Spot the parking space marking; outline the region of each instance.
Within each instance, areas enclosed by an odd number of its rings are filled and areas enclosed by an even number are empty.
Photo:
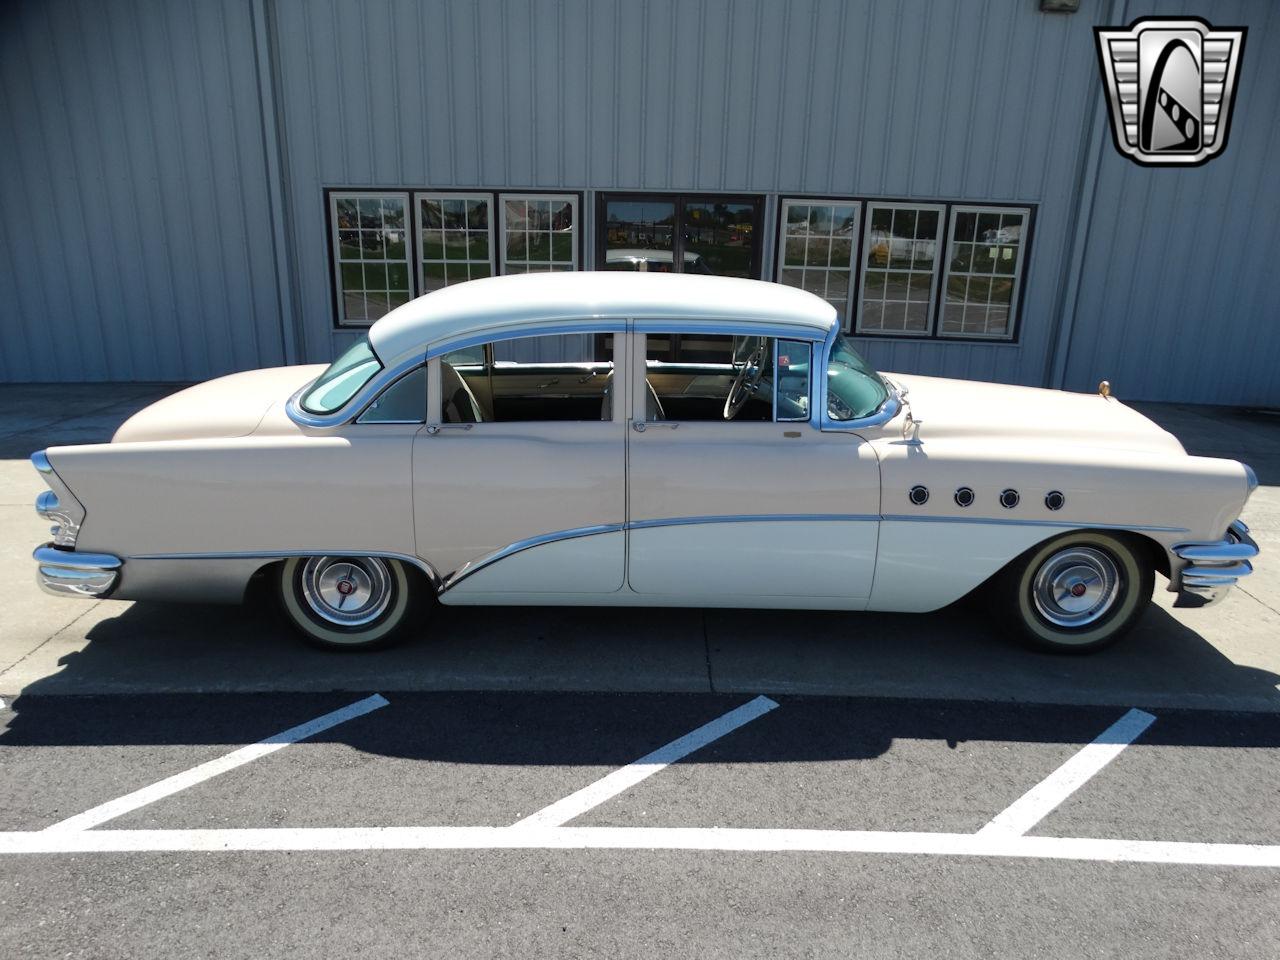
[[[765,696],[758,697],[577,791],[517,822],[512,828],[559,827],[653,775],[673,763],[778,707],[778,703]]]
[[[978,831],[978,837],[1001,836],[1022,837],[1115,758],[1156,720],[1155,716],[1138,709],[1131,709],[1123,716],[1046,778],[1009,806]]]
[[[145,806],[350,720],[388,705],[388,700],[376,694],[208,762],[207,762],[47,827],[42,833],[76,834]]]
[[[1280,845],[1180,842],[979,834],[801,829],[606,827],[367,827],[363,828],[289,828],[0,832],[0,854],[55,854],[125,852],[444,850],[582,849],[842,853],[1013,858],[1271,868],[1280,868]]]

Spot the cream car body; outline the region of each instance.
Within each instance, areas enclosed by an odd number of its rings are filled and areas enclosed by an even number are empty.
[[[1173,436],[1113,398],[889,373],[885,401],[865,416],[839,422],[830,414],[827,376],[809,376],[806,420],[724,423],[647,421],[646,336],[686,330],[811,343],[813,371],[824,371],[838,330],[835,311],[816,296],[774,284],[711,277],[598,272],[497,278],[448,288],[402,306],[372,326],[368,339],[382,367],[339,411],[308,413],[298,399],[324,368],[303,366],[236,374],[186,389],[137,413],[105,444],[53,447],[35,457],[51,486],[38,508],[60,525],[54,543],[37,551],[41,583],[53,592],[124,599],[241,600],[251,576],[285,557],[351,555],[396,558],[421,569],[445,604],[701,605],[928,611],[961,598],[1026,550],[1066,530],[1119,531],[1142,539],[1151,565],[1168,573],[1170,589],[1210,601],[1247,572],[1254,548],[1237,519],[1255,482],[1248,467],[1235,461],[1188,456]],[[613,335],[612,402],[598,421],[448,423],[441,415],[441,356],[459,349],[519,336],[580,333]],[[384,388],[425,367],[426,415],[410,423],[361,422]]]

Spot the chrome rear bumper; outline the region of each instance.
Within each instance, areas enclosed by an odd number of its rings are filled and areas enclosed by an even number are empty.
[[[1174,545],[1173,553],[1188,564],[1180,573],[1180,587],[1179,606],[1203,606],[1219,601],[1243,577],[1253,572],[1251,560],[1259,554],[1258,544],[1249,536],[1248,527],[1239,519],[1232,523],[1223,541],[1193,542]]]
[[[36,548],[33,555],[37,563],[37,581],[40,587],[48,593],[60,596],[99,598],[108,595],[117,583],[122,561],[113,555],[81,553],[57,548],[47,544]]]

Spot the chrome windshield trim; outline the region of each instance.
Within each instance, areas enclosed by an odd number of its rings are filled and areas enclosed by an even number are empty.
[[[877,375],[886,386],[888,394],[875,411],[865,417],[844,421],[831,418],[828,412],[828,372],[831,354],[836,340],[842,332],[836,324],[825,339],[820,363],[813,364],[816,398],[814,413],[819,428],[824,431],[852,431],[880,426],[892,421],[901,410],[906,391],[876,371]]]
[[[473,575],[501,560],[535,547],[557,542],[602,534],[622,532],[627,526],[619,523],[589,526],[558,531],[529,538],[515,542],[472,561],[468,562],[447,577],[440,589],[440,593],[446,592]]]
[[[943,516],[888,515],[882,515],[880,519],[885,521],[906,522],[932,522],[982,524],[988,524],[1006,526],[1029,526],[1068,529],[1098,529],[1161,532],[1187,532],[1187,528],[1155,525],[1105,523],[1086,521],[1058,521],[999,518]]]

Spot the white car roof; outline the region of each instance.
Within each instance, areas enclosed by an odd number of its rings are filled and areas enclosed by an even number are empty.
[[[738,327],[756,325],[794,329],[802,339],[824,339],[837,323],[836,310],[826,301],[805,291],[769,282],[701,275],[603,271],[585,271],[513,275],[471,281],[441,289],[400,306],[373,324],[369,331],[370,342],[384,363],[391,364],[424,347],[480,334],[504,334],[528,325],[552,323],[589,330],[595,320],[724,321]]]

